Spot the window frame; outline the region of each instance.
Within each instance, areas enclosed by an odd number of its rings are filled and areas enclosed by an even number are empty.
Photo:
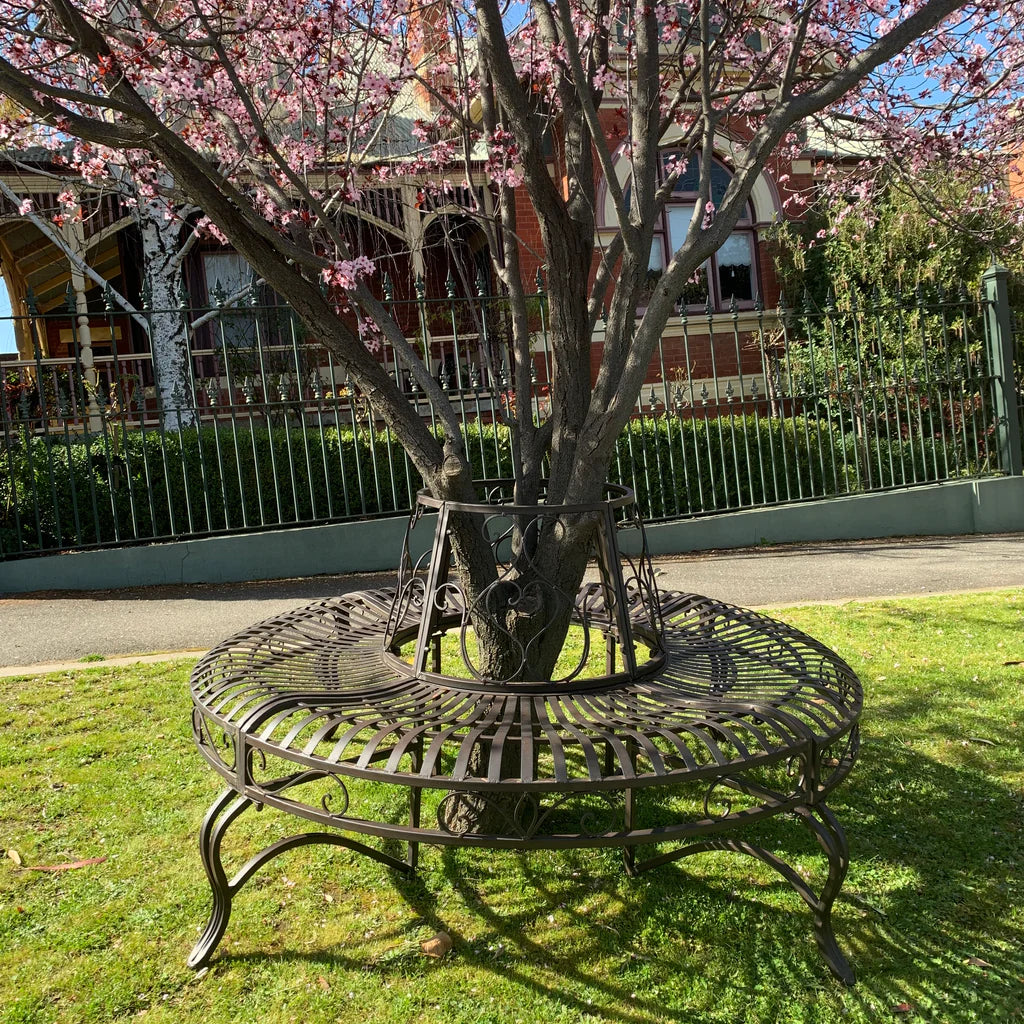
[[[655,247],[660,244],[660,270],[667,266],[675,249],[671,247],[671,210],[691,209],[698,203],[699,179],[689,188],[679,188],[679,181],[659,214],[652,240],[651,267],[652,272],[658,269],[654,264]],[[759,291],[759,251],[753,204],[748,198],[744,211],[730,235],[737,235],[748,239],[750,254],[750,298],[736,298],[736,310],[751,310],[755,308]],[[708,283],[707,292],[713,312],[730,312],[732,296],[724,296],[721,284],[721,272],[718,260],[718,250],[703,265],[702,270]],[[719,199],[734,175],[721,161],[715,159],[713,167],[711,196],[713,201]],[[669,147],[660,150],[659,181],[664,181],[666,164],[683,154]],[[686,310],[704,310],[707,305],[706,301],[686,303]],[[692,174],[679,180],[685,185]]]

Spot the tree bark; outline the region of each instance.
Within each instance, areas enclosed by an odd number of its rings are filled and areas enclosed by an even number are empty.
[[[165,429],[176,430],[195,425],[196,413],[190,379],[190,346],[185,314],[180,308],[182,290],[181,265],[179,254],[181,227],[177,221],[168,220],[159,205],[148,203],[140,208],[139,227],[142,240],[142,250],[150,297],[148,316],[153,370],[157,388],[161,421]]]

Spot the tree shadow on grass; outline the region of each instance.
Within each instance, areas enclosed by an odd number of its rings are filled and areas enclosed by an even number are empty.
[[[623,877],[617,850],[548,851],[518,855],[448,848],[425,852],[423,880],[395,878],[394,892],[415,915],[394,931],[408,942],[398,954],[376,961],[331,948],[311,954],[275,953],[272,960],[300,959],[402,978],[424,967],[412,935],[451,929],[455,937],[455,957],[464,966],[555,1002],[569,1012],[592,1013],[627,1024],[676,1018],[697,1022],[814,1020],[814,1003],[853,1020],[876,1020],[909,1005],[918,1016],[955,1022],[1024,1020],[1024,887],[1020,879],[1021,796],[969,766],[945,766],[892,739],[870,744],[834,804],[851,840],[851,870],[833,913],[838,940],[858,971],[858,985],[848,990],[833,982],[813,943],[810,911],[787,883],[759,862],[734,854],[713,854],[660,868],[633,880]],[[824,862],[810,836],[793,819],[777,817],[743,834],[820,877]],[[261,953],[225,959],[263,959]],[[473,935],[459,937],[458,921]]]

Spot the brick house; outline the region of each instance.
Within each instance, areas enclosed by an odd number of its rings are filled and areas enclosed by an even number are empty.
[[[813,153],[804,158],[772,164],[759,176],[744,217],[700,277],[688,284],[648,372],[648,382],[662,385],[660,402],[685,393],[686,405],[719,406],[723,388],[731,388],[729,399],[765,395],[763,336],[774,317],[757,309],[774,310],[780,297],[767,230],[787,214],[789,199],[812,188],[815,178]],[[345,208],[338,219],[354,250],[373,257],[379,294],[392,300],[408,335],[425,338],[425,350],[438,374],[451,362],[458,377],[483,361],[480,353],[456,351],[451,300],[493,291],[485,235],[465,212],[465,198],[458,190],[439,200],[414,179],[395,177],[384,186],[367,187],[358,205]],[[109,213],[68,228],[83,237],[77,241],[88,262],[102,252],[102,276],[118,285],[131,303],[142,302],[143,283],[137,227],[114,203]],[[92,336],[94,353],[137,351],[146,344],[145,334],[122,317],[111,332],[109,311],[104,317],[102,288],[71,268],[56,270],[34,291],[38,312],[59,313],[66,305],[65,289],[70,282],[78,315],[87,314],[96,321]],[[189,304],[195,314],[244,289],[252,274],[240,255],[213,242],[196,245],[183,265]],[[652,283],[686,229],[698,187],[696,172],[683,173],[657,228],[650,262]],[[523,189],[518,196],[517,227],[523,242],[520,265],[529,289],[545,267],[539,226]],[[417,121],[430,121],[434,115],[428,95],[411,88],[404,109],[393,114],[388,140],[398,158],[417,144],[412,130]],[[31,229],[11,226],[13,210],[7,210],[0,231],[0,265],[18,312],[26,313],[26,294],[31,281],[12,252],[2,249],[4,238]],[[606,187],[599,180],[594,272],[602,243],[615,232],[615,212]],[[723,132],[718,138],[711,195],[722,195],[730,180],[730,157],[736,138]],[[65,326],[50,317],[43,346],[43,356],[68,357],[71,313]],[[481,160],[473,173],[474,200],[486,210],[493,201]],[[620,116],[610,103],[598,113],[612,143],[623,136]],[[192,347],[214,350],[222,323],[211,322],[197,330]],[[19,241],[37,264],[53,246],[40,236]],[[412,37],[434,40],[442,55],[446,44],[439,26],[428,24]],[[550,171],[556,179],[562,174],[557,142],[550,146]],[[277,299],[265,288],[255,294],[259,306],[273,306]],[[666,161],[675,154],[671,133],[661,140]],[[591,359],[595,373],[600,359],[600,323]],[[628,186],[628,161],[619,161],[620,185]],[[20,336],[19,354],[28,359],[31,346]],[[102,251],[90,242],[89,232],[103,235]],[[239,318],[232,330],[252,331]],[[543,379],[543,357],[537,357],[539,376]]]

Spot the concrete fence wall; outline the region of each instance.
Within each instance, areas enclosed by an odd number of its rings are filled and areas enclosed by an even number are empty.
[[[167,584],[216,583],[301,577],[309,575],[396,570],[407,520],[401,517],[29,558],[0,563],[0,593],[21,593],[45,590],[92,590]],[[646,530],[652,554],[661,556],[704,550],[786,543],[890,537],[1024,532],[1024,476],[954,482],[652,524]],[[622,543],[628,551],[628,531]]]

